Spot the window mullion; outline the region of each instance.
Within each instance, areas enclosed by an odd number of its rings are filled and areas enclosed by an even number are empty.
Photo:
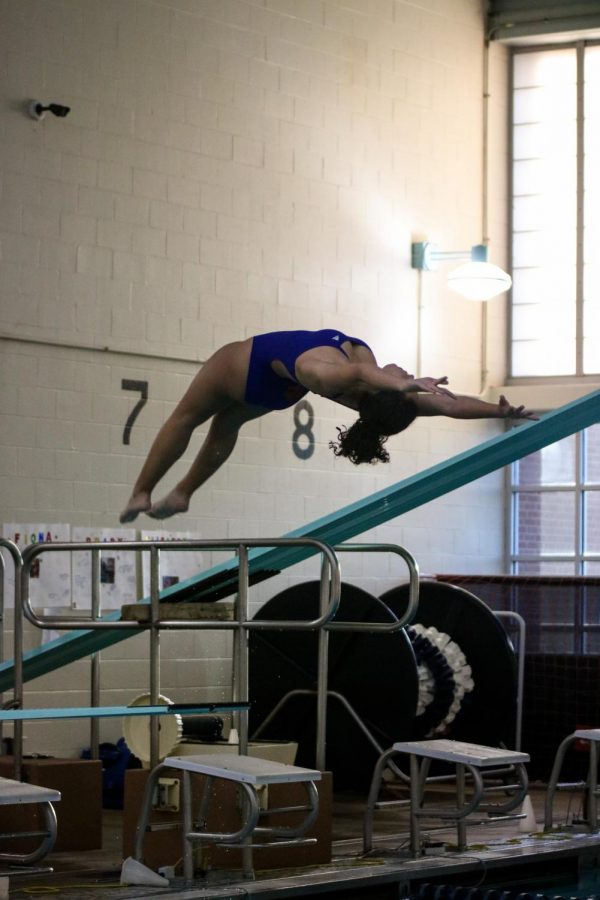
[[[578,41],[577,47],[577,161],[576,200],[577,204],[576,223],[576,375],[582,375],[584,367],[583,356],[584,332],[583,309],[584,287],[584,182],[585,173],[584,160],[585,136],[584,132],[585,126],[585,45],[584,41]]]
[[[583,558],[584,550],[583,546],[584,534],[583,483],[584,463],[583,459],[584,445],[583,433],[579,432],[575,435],[576,443],[575,463],[576,469],[576,503],[575,526],[575,534],[574,539],[575,543],[576,567],[577,574],[583,574]]]

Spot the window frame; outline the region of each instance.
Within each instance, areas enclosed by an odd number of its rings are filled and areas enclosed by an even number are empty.
[[[507,385],[546,385],[550,382],[560,384],[579,384],[587,382],[597,384],[600,373],[600,365],[597,372],[583,373],[584,329],[583,311],[584,301],[584,152],[585,52],[587,48],[600,46],[600,39],[579,39],[566,41],[537,43],[510,47],[508,74],[508,129],[507,180],[509,201],[507,242],[509,271],[513,271],[514,207],[514,86],[514,71],[515,57],[519,55],[564,49],[573,49],[576,53],[577,82],[576,113],[577,146],[576,155],[576,274],[575,297],[575,324],[576,330],[575,373],[566,375],[541,375],[517,376],[513,374],[513,289],[507,295],[507,326],[506,361]]]
[[[507,557],[506,571],[512,576],[543,580],[575,579],[582,577],[598,578],[597,574],[584,573],[586,562],[600,562],[600,552],[585,552],[585,493],[600,492],[600,483],[585,481],[586,467],[587,433],[589,429],[575,433],[575,478],[572,484],[558,484],[554,482],[526,485],[516,484],[515,474],[518,461],[506,467],[506,535]],[[518,493],[560,491],[573,493],[575,497],[574,552],[570,555],[560,553],[520,554],[516,552],[517,524],[515,510]],[[573,605],[571,618],[565,621],[540,619],[536,623],[539,644],[538,652],[584,654],[597,652],[594,640],[600,632],[600,624],[594,622],[592,605],[596,598],[584,589],[579,603]],[[572,572],[553,575],[549,573],[529,574],[516,571],[520,562],[565,562],[572,566]],[[553,641],[552,635],[560,636],[565,641],[571,641],[571,648],[558,651],[550,648]]]
[[[600,492],[600,484],[586,480],[587,429],[574,434],[575,444],[575,473],[574,482],[570,484],[558,484],[553,482],[525,485],[516,483],[515,475],[518,461],[507,467],[506,474],[507,488],[506,492],[507,552],[506,571],[513,576],[526,574],[517,571],[518,563],[537,563],[552,562],[573,564],[573,572],[563,574],[573,576],[583,576],[586,563],[591,562],[600,563],[600,551],[592,552],[585,550],[585,494]],[[573,543],[573,554],[555,553],[523,554],[516,552],[518,536],[518,525],[515,513],[519,493],[548,493],[550,492],[566,492],[574,494],[575,504]]]

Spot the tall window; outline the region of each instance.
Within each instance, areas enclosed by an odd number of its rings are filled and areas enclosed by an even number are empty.
[[[512,126],[513,162],[513,197],[511,371],[513,377],[581,376],[600,373],[600,155],[600,46],[581,42],[567,47],[516,51],[513,57]]]
[[[523,575],[600,575],[600,425],[595,425],[578,434],[566,438],[514,463],[512,469],[511,502],[512,506],[511,573]]]

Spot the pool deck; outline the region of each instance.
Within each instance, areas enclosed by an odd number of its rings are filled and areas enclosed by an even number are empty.
[[[348,796],[336,798],[334,806],[334,838],[332,862],[303,868],[260,871],[260,854],[256,854],[257,875],[254,881],[245,880],[240,872],[215,872],[188,885],[179,877],[173,878],[169,887],[119,886],[121,864],[120,815],[117,811],[105,811],[103,850],[77,854],[55,853],[45,859],[54,871],[36,875],[10,874],[10,897],[27,888],[49,888],[58,900],[85,900],[89,897],[126,900],[159,897],[163,900],[208,900],[212,898],[256,897],[265,900],[304,897],[360,898],[411,897],[424,883],[451,884],[467,888],[504,884],[513,886],[522,879],[531,879],[529,890],[562,873],[574,882],[581,870],[594,870],[600,866],[600,833],[591,834],[581,825],[566,825],[566,818],[580,801],[580,795],[560,794],[556,817],[558,829],[548,834],[538,831],[528,834],[520,832],[518,820],[487,826],[469,826],[467,851],[459,853],[452,847],[457,835],[454,828],[431,832],[424,856],[411,860],[407,848],[407,810],[387,809],[376,815],[374,849],[366,858],[363,854],[361,833],[364,798]],[[530,794],[538,823],[543,819],[544,790],[532,787]],[[549,896],[560,895],[559,888]]]

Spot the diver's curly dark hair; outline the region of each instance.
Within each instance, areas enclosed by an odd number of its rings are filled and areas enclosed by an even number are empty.
[[[359,405],[359,419],[348,429],[337,427],[338,441],[331,441],[329,445],[336,456],[344,456],[356,465],[363,463],[389,462],[390,457],[384,445],[389,435],[398,433],[410,425],[418,414],[415,402],[400,391],[383,390],[374,394],[368,394],[363,397]]]

